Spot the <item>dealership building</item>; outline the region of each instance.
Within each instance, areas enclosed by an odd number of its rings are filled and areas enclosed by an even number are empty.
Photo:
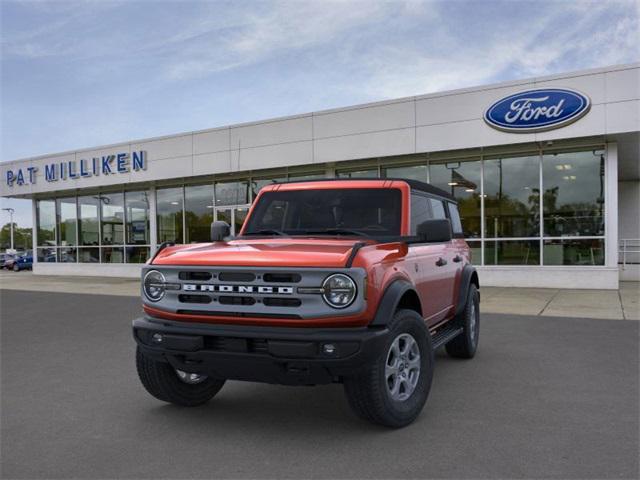
[[[39,274],[119,276],[138,276],[142,265],[162,242],[188,243],[209,241],[211,221],[226,220],[237,234],[259,189],[271,183],[320,178],[410,178],[426,181],[451,193],[458,199],[466,236],[483,285],[576,288],[617,288],[620,280],[639,280],[640,272],[640,64],[629,64],[522,80],[354,106],[35,157],[0,164],[1,196],[33,200],[34,273]]]

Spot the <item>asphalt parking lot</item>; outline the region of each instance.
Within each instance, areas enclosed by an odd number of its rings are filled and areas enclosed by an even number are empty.
[[[133,360],[134,344],[130,332],[130,320],[139,313],[138,298],[127,297],[1,290],[1,418],[2,478],[491,478],[639,478],[639,322],[627,321],[495,315],[483,315],[479,353],[473,361],[453,360],[439,353],[431,395],[419,420],[405,429],[394,431],[370,425],[351,414],[340,385],[298,388],[229,382],[208,406],[185,410],[164,404],[150,397],[138,383]]]

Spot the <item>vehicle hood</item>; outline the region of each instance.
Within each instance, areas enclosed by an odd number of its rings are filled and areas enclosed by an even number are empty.
[[[269,238],[267,239],[247,239],[201,244],[172,246],[163,249],[152,262],[153,265],[229,266],[318,267],[344,267],[355,244],[359,242],[375,243],[369,240],[351,238],[347,239],[307,238],[303,239],[289,238]]]

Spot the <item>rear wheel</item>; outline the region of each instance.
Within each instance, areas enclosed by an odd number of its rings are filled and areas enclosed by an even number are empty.
[[[477,349],[479,337],[480,318],[479,303],[479,293],[477,287],[472,283],[469,288],[467,300],[464,311],[459,319],[463,328],[463,332],[444,346],[447,352],[450,356],[457,358],[473,358]]]
[[[359,374],[344,380],[345,391],[352,409],[360,416],[374,423],[396,428],[408,425],[420,414],[428,396],[432,381],[434,357],[430,335],[423,319],[418,313],[412,310],[400,310],[394,316],[390,336],[378,357]]]
[[[226,381],[211,378],[200,374],[184,372],[173,368],[169,363],[157,361],[145,356],[138,347],[136,351],[136,362],[137,370],[141,383],[150,394],[160,400],[182,406],[197,406],[206,403],[220,391]]]

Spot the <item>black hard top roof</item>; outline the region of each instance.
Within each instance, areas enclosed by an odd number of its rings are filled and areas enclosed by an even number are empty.
[[[292,180],[287,182],[280,182],[283,183],[302,183],[320,181],[333,181],[337,182],[344,181],[369,181],[373,180],[388,181],[401,181],[406,182],[410,186],[412,190],[416,190],[444,198],[452,202],[457,203],[457,200],[449,193],[428,183],[412,179],[398,178],[323,178],[319,179]]]

